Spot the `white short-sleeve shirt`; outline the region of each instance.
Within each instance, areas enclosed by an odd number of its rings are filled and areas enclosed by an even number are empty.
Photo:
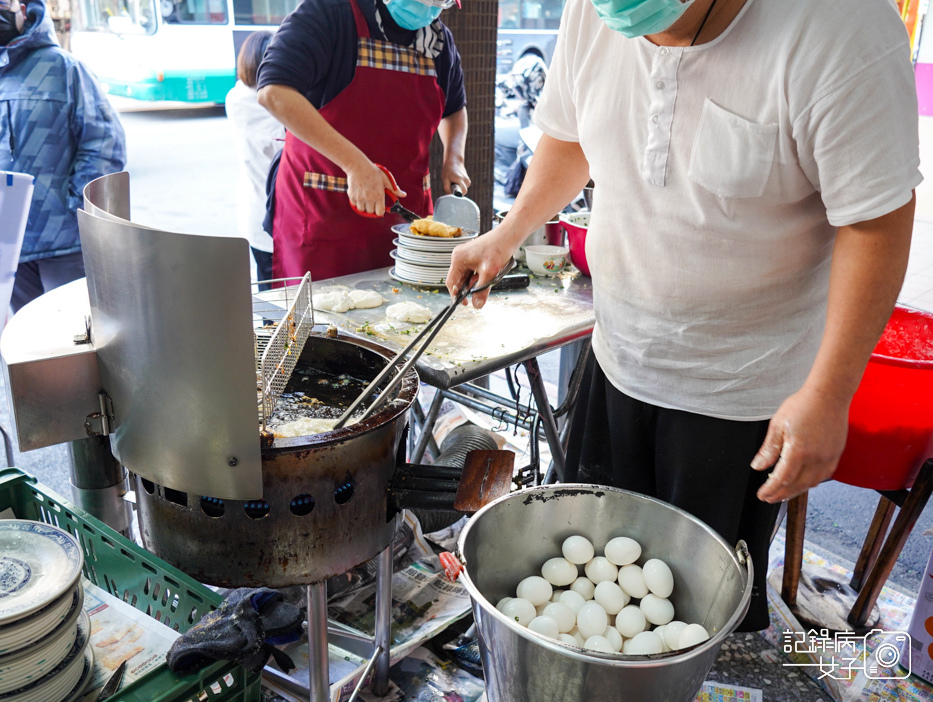
[[[225,98],[226,112],[234,127],[235,147],[239,162],[239,172],[236,191],[237,199],[236,206],[238,231],[240,236],[246,238],[253,248],[270,253],[274,250],[272,237],[261,228],[266,212],[266,181],[274,155],[284,146],[285,128],[267,110],[258,103],[256,88],[250,88],[238,79]]]
[[[830,262],[836,227],[876,218],[905,205],[920,182],[917,101],[906,29],[888,0],[748,0],[730,26],[713,42],[693,47],[661,47],[643,38],[629,39],[602,24],[588,0],[568,0],[549,76],[535,114],[537,125],[553,138],[580,143],[597,187],[585,250],[593,278],[596,324],[593,348],[608,379],[624,393],[657,405],[729,419],[764,419],[802,385],[815,357],[824,329]]]

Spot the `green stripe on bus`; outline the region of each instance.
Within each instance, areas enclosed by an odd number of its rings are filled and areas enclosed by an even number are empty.
[[[175,101],[197,103],[223,103],[227,93],[234,85],[236,79],[234,69],[200,72],[196,73],[178,72],[165,72],[161,82],[155,76],[139,81],[128,82],[101,77],[99,80],[109,94],[148,101]]]

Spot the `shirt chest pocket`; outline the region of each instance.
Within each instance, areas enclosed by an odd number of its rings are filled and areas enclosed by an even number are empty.
[[[725,199],[759,197],[763,194],[770,174],[775,151],[778,131],[778,124],[757,124],[728,112],[706,98],[691,155],[688,177],[694,182],[718,196]]]

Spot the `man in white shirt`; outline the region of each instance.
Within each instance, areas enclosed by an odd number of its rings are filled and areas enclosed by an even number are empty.
[[[548,81],[535,115],[544,133],[522,189],[506,221],[489,234],[456,249],[448,283],[452,289],[472,270],[483,283],[501,267],[526,235],[573,198],[592,176],[597,190],[586,247],[593,280],[595,313],[593,382],[577,410],[568,458],[569,478],[601,482],[658,496],[699,516],[730,541],[748,540],[756,568],[756,593],[744,630],[768,626],[764,582],[768,540],[781,502],[831,477],[846,441],[848,406],[895,302],[906,270],[919,170],[916,97],[906,30],[889,2],[873,0],[568,0]]]
[[[256,281],[272,280],[272,261],[273,241],[271,235],[262,228],[266,210],[266,183],[274,157],[283,147],[286,129],[257,101],[257,73],[263,57],[273,35],[267,31],[257,31],[249,35],[241,47],[237,59],[237,82],[225,97],[225,108],[234,130],[236,151],[239,161],[239,173],[237,183],[237,223],[239,235],[249,241],[256,268]],[[267,283],[260,286],[262,290],[272,286]]]

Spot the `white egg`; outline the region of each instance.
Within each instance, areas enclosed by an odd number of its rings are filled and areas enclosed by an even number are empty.
[[[615,582],[609,581],[604,581],[596,584],[594,595],[594,600],[602,606],[609,615],[615,615],[630,602],[630,597]]]
[[[580,576],[570,586],[570,590],[578,593],[586,600],[592,600],[595,592],[595,585],[588,577]]]
[[[516,594],[518,598],[526,599],[534,605],[538,605],[550,601],[553,589],[550,583],[540,576],[528,576],[517,585]]]
[[[623,651],[630,655],[647,655],[661,653],[663,648],[660,638],[652,631],[645,631],[637,635],[627,642],[628,647]]]
[[[562,592],[560,598],[560,602],[568,606],[573,612],[575,617],[579,610],[586,602],[585,598],[577,592],[572,590]]]
[[[595,554],[594,547],[590,540],[583,536],[575,535],[565,539],[562,544],[562,551],[563,557],[573,564],[584,564],[591,560]]]
[[[527,626],[529,622],[537,616],[535,606],[525,599],[517,598],[512,598],[510,601],[504,604],[501,611],[506,616],[523,626]]]
[[[670,601],[653,594],[649,593],[642,598],[639,605],[647,621],[655,625],[662,625],[667,624],[673,620],[674,614],[674,607]]]
[[[566,633],[562,633],[558,635],[558,640],[563,643],[572,646],[577,646],[579,645],[576,638]]]
[[[604,581],[614,581],[618,574],[618,568],[605,557],[597,556],[586,563],[584,570],[587,577],[594,585]]]
[[[586,602],[577,614],[577,626],[580,634],[586,639],[592,636],[601,635],[608,624],[608,616],[602,606],[595,602]]]
[[[658,559],[649,559],[642,567],[645,584],[649,591],[661,598],[669,598],[673,590],[674,582],[672,571],[666,563]]]
[[[536,616],[540,616],[543,614],[544,610],[550,602],[546,602],[535,606],[536,612]]]
[[[498,610],[502,611],[503,609],[503,605],[515,598],[509,597],[504,597],[497,602],[496,607]]]
[[[546,616],[536,616],[528,625],[529,629],[550,638],[556,639],[560,633],[557,622]]]
[[[576,614],[570,607],[565,604],[558,602],[547,604],[542,615],[553,619],[557,622],[560,633],[567,633],[573,629],[576,623]]]
[[[622,589],[631,597],[637,599],[643,598],[649,592],[644,580],[642,568],[637,565],[626,565],[619,569],[618,576],[618,582]]]
[[[556,586],[563,586],[570,585],[578,576],[578,571],[576,566],[568,560],[562,557],[556,557],[546,561],[542,567],[541,573],[545,580]]]
[[[584,646],[585,649],[606,653],[614,653],[615,651],[610,642],[604,637],[600,635],[595,635],[586,639]]]
[[[623,642],[623,637],[614,626],[609,625],[603,633],[602,636],[608,640],[615,652],[619,652],[622,650]]]
[[[615,627],[624,638],[631,638],[644,631],[647,627],[647,623],[644,614],[637,605],[628,605],[621,610],[616,616]]]
[[[677,650],[680,635],[687,625],[684,621],[675,620],[666,624],[664,632],[665,642],[671,650]]]
[[[701,624],[689,624],[682,631],[678,639],[678,649],[681,649],[693,646],[709,639],[709,635],[706,629]]]
[[[551,602],[559,602],[561,595],[567,590],[554,590],[551,597]]]
[[[584,637],[580,633],[577,627],[573,627],[575,628],[568,633],[577,641],[577,645],[582,648],[585,641]]]
[[[640,544],[636,541],[627,537],[617,537],[610,540],[606,545],[604,551],[604,556],[617,566],[627,565],[636,562],[641,554],[642,550]]]
[[[654,628],[653,631],[661,640],[662,646],[662,652],[667,652],[671,650],[665,639],[664,633],[667,625],[661,625]]]

